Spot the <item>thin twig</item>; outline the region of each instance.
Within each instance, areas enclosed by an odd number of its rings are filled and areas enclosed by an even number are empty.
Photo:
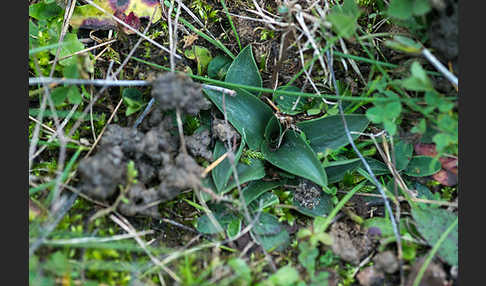
[[[422,55],[440,72],[445,76],[447,80],[448,80],[456,87],[458,87],[458,81],[457,77],[448,70],[428,49],[424,48],[422,50]]]

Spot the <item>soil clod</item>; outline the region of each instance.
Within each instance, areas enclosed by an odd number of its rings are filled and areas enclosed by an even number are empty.
[[[358,265],[363,258],[371,252],[373,248],[373,244],[364,231],[360,229],[359,225],[344,223],[346,222],[337,222],[332,225],[330,234],[333,238],[332,251],[342,259],[354,265]]]
[[[184,112],[195,116],[200,110],[206,110],[210,108],[211,104],[202,94],[202,88],[201,84],[195,83],[188,77],[182,74],[165,73],[155,79],[152,84],[152,95],[158,103],[158,108],[163,111],[172,110],[177,108]]]

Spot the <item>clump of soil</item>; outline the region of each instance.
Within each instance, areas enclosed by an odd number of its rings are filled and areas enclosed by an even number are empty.
[[[129,201],[119,204],[119,211],[128,216],[139,214],[158,217],[157,203],[171,200],[185,190],[195,188],[201,184],[200,179],[203,169],[191,155],[179,151],[179,141],[177,130],[171,115],[165,115],[162,111],[177,108],[186,113],[197,114],[200,110],[209,108],[211,103],[202,96],[200,85],[194,83],[187,77],[175,74],[164,74],[154,81],[152,93],[156,99],[159,107],[143,123],[140,129],[128,128],[115,124],[109,125],[100,141],[99,150],[94,156],[81,161],[78,169],[81,177],[79,189],[87,195],[98,199],[107,200],[113,199],[119,192],[120,188],[126,188],[124,195]],[[188,152],[194,156],[199,156],[209,160],[213,154],[208,149],[211,139],[209,132],[205,130],[186,138],[187,142]],[[134,162],[135,167],[138,172],[137,182],[128,182],[127,175],[127,165],[130,161]]]
[[[384,273],[379,270],[375,267],[374,266],[370,266],[363,269],[357,274],[357,278],[361,286],[373,286],[384,285],[385,277]]]
[[[235,128],[228,123],[227,125],[224,120],[220,119],[214,119],[212,122],[212,127],[213,135],[222,142],[226,142],[227,138],[232,138],[236,137],[236,141],[240,139],[240,134],[234,129]]]
[[[330,234],[333,238],[332,251],[342,259],[354,265],[358,265],[362,259],[372,251],[373,247],[373,243],[370,239],[365,231],[361,229],[359,225],[355,224],[349,224],[345,222],[337,222],[332,225]]]
[[[193,156],[197,156],[202,157],[209,161],[212,160],[212,151],[208,148],[211,143],[211,136],[209,130],[205,129],[192,135],[186,138],[186,146],[188,150]]]
[[[178,139],[166,130],[167,121],[172,119],[168,116],[156,126],[144,133],[134,129],[122,127],[115,124],[108,126],[104,136],[100,143],[99,152],[95,155],[82,161],[79,166],[79,170],[82,184],[80,190],[93,197],[105,200],[114,196],[120,186],[128,185],[126,171],[128,162],[133,161],[138,172],[138,183],[131,186],[126,193],[129,203],[122,203],[119,208],[121,212],[127,215],[143,214],[153,216],[157,215],[157,207],[146,207],[147,205],[156,201],[169,201],[182,191],[200,185],[199,177],[203,170],[190,155],[178,152]]]
[[[446,278],[446,273],[439,263],[431,262],[424,273],[421,280],[420,285],[427,286],[432,286],[447,285]],[[422,257],[417,260],[413,266],[405,284],[407,286],[412,286],[414,281],[417,276],[420,269],[425,260],[425,257]]]
[[[193,115],[196,115],[201,110],[206,110],[210,108],[211,104],[202,94],[202,85],[194,82],[188,77],[183,74],[175,73],[165,73],[156,78],[152,83],[152,95],[158,103],[158,108],[164,111],[171,110],[178,108],[183,112]]]

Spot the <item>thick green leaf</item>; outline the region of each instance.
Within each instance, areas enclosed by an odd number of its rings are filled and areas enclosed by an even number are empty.
[[[210,62],[211,62],[212,58],[210,51],[206,48],[197,45],[193,45],[191,48],[185,51],[185,56],[190,59],[196,60],[197,64],[197,74],[199,75],[203,75],[206,71]]]
[[[225,107],[227,114],[228,121],[232,124],[245,140],[250,148],[258,151],[263,140],[265,128],[267,123],[273,115],[271,108],[260,100],[248,92],[243,90],[238,90],[237,95],[233,96],[225,95]],[[218,108],[222,112],[224,112],[222,101],[222,93],[214,90],[203,89],[204,92],[208,97]]]
[[[368,164],[375,175],[380,175],[389,174],[390,172],[386,164],[373,158],[365,158]],[[366,172],[366,170],[363,164],[361,164],[361,166]]]
[[[328,149],[337,149],[348,144],[349,142],[346,136],[342,119],[340,115],[336,115],[332,116],[329,116],[322,118],[305,121],[297,123],[298,128],[303,131],[309,141],[310,145],[315,152],[324,152]],[[354,114],[356,115],[344,115],[350,132],[363,132],[369,124],[369,121],[365,115]],[[357,134],[351,134],[352,138],[355,139],[360,136]]]
[[[75,62],[74,64],[68,65],[63,68],[63,76],[66,78],[74,78],[72,79],[80,78],[80,75],[77,62],[76,64]]]
[[[334,6],[328,16],[328,20],[332,23],[332,27],[338,35],[342,37],[349,38],[353,36],[354,32],[357,27],[357,19],[359,18],[360,12],[355,0],[345,0],[342,6],[338,5]]]
[[[29,20],[29,49],[33,48],[33,47],[38,45],[38,39],[39,27],[31,20]],[[29,54],[30,56],[30,53]]]
[[[293,130],[287,130],[283,135],[280,146],[276,146],[275,141],[279,141],[278,137],[280,136],[279,125],[278,121],[274,116],[269,122],[268,127],[265,134],[266,138],[262,145],[262,152],[264,155],[266,160],[277,167],[295,175],[308,179],[322,186],[327,186],[327,176],[316,154],[299,134]]]
[[[74,104],[80,104],[82,101],[82,96],[80,92],[78,87],[73,85],[74,86],[69,87],[69,89],[67,95],[67,96],[69,103]]]
[[[228,69],[232,62],[231,58],[221,55],[219,55],[214,58],[211,61],[208,66],[208,76],[211,78],[220,80],[225,78],[225,77],[227,73]]]
[[[410,144],[400,140],[395,146],[395,154],[396,166],[395,166],[398,172],[399,171],[404,170],[408,165],[412,157],[413,150],[413,146]]]
[[[298,280],[299,282],[299,272],[293,267],[289,265],[286,265],[278,270],[278,271],[270,276],[264,285],[287,286],[294,285]]]
[[[64,38],[63,45],[60,47],[59,58],[63,58],[71,55],[79,51],[84,49],[84,45],[78,40],[77,34],[71,33],[67,33]],[[59,61],[59,64],[63,66],[77,64],[77,56],[73,56]],[[55,56],[57,48],[50,50],[50,53]],[[52,44],[57,44],[57,39],[53,39]]]
[[[242,190],[245,201],[247,205],[249,204],[260,196],[264,193],[284,184],[285,182],[284,180],[274,181],[264,181],[258,180],[260,181],[254,181],[249,183],[247,187],[246,187]]]
[[[48,3],[48,4],[42,1],[41,2],[34,4],[29,5],[29,16],[35,19],[40,20],[49,20],[55,17],[60,16],[63,11],[64,10],[55,3],[56,2]]]
[[[264,166],[262,161],[257,159],[250,159],[250,165],[244,164],[246,163],[239,162],[236,167],[238,175],[239,183],[243,184],[250,181],[262,179],[265,175],[265,171]],[[221,193],[226,193],[237,187],[237,185],[232,175],[227,185]]]
[[[338,161],[331,162],[328,166],[325,167],[325,171],[328,178],[328,184],[336,183],[344,179],[345,174],[349,173],[353,171],[362,164],[360,158],[356,158],[354,159]]]
[[[331,198],[331,196],[321,190],[318,204],[311,209],[303,206],[294,198],[292,201],[292,204],[297,207],[297,211],[298,211],[303,214],[313,217],[322,216],[327,216],[332,210],[334,206],[333,205]]]
[[[420,177],[429,176],[434,174],[438,172],[441,168],[441,162],[436,159],[431,157],[425,156],[413,156],[404,172],[407,175],[415,177]]]
[[[260,236],[262,247],[267,251],[271,251],[275,250],[278,251],[282,251],[289,245],[290,241],[290,237],[287,231],[283,230],[277,234],[273,235],[262,235]]]
[[[305,111],[307,103],[307,98],[298,97],[294,96],[286,95],[278,95],[274,94],[272,99],[280,110],[283,113],[292,115],[300,113]],[[287,91],[300,92],[300,88],[293,86],[283,86],[276,89],[279,90],[283,90]],[[294,106],[295,104],[295,108],[293,108]]]
[[[413,3],[413,14],[417,16],[420,16],[425,14],[430,11],[431,7],[429,1],[430,0],[414,0]]]
[[[455,220],[457,216],[454,214],[444,209],[432,208],[414,207],[412,210],[412,215],[416,222],[417,228],[420,233],[432,247],[438,241],[440,237]],[[438,251],[438,255],[448,263],[452,265],[458,265],[458,227],[456,226],[439,248]]]
[[[225,231],[230,224],[234,223],[234,219],[239,219],[236,214],[233,213],[227,208],[223,205],[218,204],[218,205],[215,204],[210,206],[210,208],[216,220]],[[211,221],[208,215],[206,213],[198,219],[196,229],[201,232],[207,234],[212,234],[217,233],[217,229],[215,225]]]
[[[240,52],[231,64],[226,75],[225,81],[227,82],[248,85],[258,87],[262,87],[262,79],[259,72],[258,68],[253,56],[252,49],[251,45],[249,45]],[[259,95],[261,92],[254,92],[255,95]]]
[[[124,88],[122,92],[122,97],[124,102],[127,107],[127,109],[125,113],[126,117],[136,112],[141,109],[144,103],[142,98],[142,94],[138,89],[134,88]]]
[[[406,89],[414,91],[431,91],[434,89],[431,81],[427,75],[426,72],[419,63],[416,61],[411,64],[411,73],[410,77],[406,78],[407,79],[402,80],[402,86]]]
[[[251,203],[250,203],[248,207],[252,212],[267,208],[280,203],[279,198],[275,193],[271,192],[266,192],[262,194],[258,197],[258,198]]]
[[[255,224],[252,230],[255,233],[259,235],[274,235],[278,233],[282,230],[282,226],[280,222],[279,223],[278,218],[273,215],[263,212],[261,212],[258,220]]]
[[[218,192],[218,193],[224,188],[228,181],[232,173],[231,165],[228,158],[226,158],[211,171],[214,184]],[[213,159],[215,160],[222,156],[227,151],[224,145],[224,143],[218,140],[215,145],[213,153]],[[245,145],[243,140],[235,156],[235,164],[237,164],[242,153],[244,147]]]
[[[67,97],[70,87],[64,86],[66,87],[58,87],[51,91],[51,97],[54,104],[56,107],[62,105]]]
[[[226,231],[228,235],[229,238],[232,238],[239,234],[239,233],[241,230],[242,222],[241,218],[235,216],[228,225]]]
[[[392,0],[389,6],[387,11],[388,15],[395,18],[404,20],[409,18],[412,16],[413,10],[413,0]]]

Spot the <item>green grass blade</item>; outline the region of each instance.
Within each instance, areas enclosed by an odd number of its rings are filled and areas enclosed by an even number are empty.
[[[240,42],[240,40],[238,34],[234,25],[230,14],[227,8],[224,0],[221,0],[221,3],[226,14],[232,29],[239,47],[240,52],[242,50],[242,46]]]
[[[355,193],[362,188],[366,181],[362,182],[356,186],[343,197],[333,209],[326,218],[326,219],[323,224],[322,228],[322,232],[325,232],[327,228],[331,223],[332,220],[337,214],[344,206],[346,202],[348,202]]]
[[[193,75],[185,73],[190,77],[204,82],[231,89],[243,89],[249,91],[253,91],[280,95],[284,95],[319,98],[323,98],[335,100],[352,101],[377,102],[388,102],[396,99],[391,99],[382,97],[374,98],[354,96],[340,96],[325,94],[321,94],[321,95],[309,93],[288,91],[284,90],[275,90],[267,88],[263,88],[252,86],[233,83],[225,82],[201,76]],[[137,61],[166,71],[170,71],[169,68],[134,57],[131,58]],[[400,98],[401,101],[405,102],[409,102],[422,101],[422,99],[418,98]],[[457,100],[457,97],[453,97],[449,98]]]

